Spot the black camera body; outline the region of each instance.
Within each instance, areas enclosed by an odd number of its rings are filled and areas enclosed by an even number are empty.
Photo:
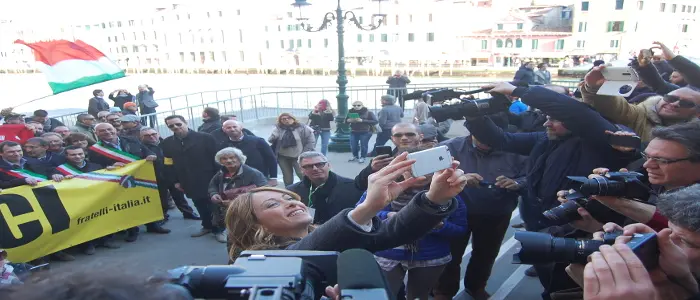
[[[576,210],[580,207],[584,207],[595,218],[601,220],[605,216],[610,214],[610,210],[600,202],[589,200],[589,196],[606,196],[623,197],[637,199],[649,199],[652,190],[644,183],[640,179],[644,175],[636,172],[612,172],[603,177],[595,177],[590,179],[585,177],[573,176],[567,177],[571,180],[581,182],[581,186],[576,191],[566,196],[567,202],[544,212],[543,215],[553,223],[552,225],[561,225],[581,219],[581,217]]]
[[[533,232],[516,232],[514,238],[521,242],[521,248],[519,252],[513,255],[513,264],[536,264],[559,263],[567,263],[586,264],[588,256],[597,251],[604,244],[610,245],[614,244],[616,238],[622,234],[622,232],[605,233],[603,241],[595,240],[578,240],[570,238],[557,238],[545,233]],[[627,244],[649,270],[655,268],[658,264],[659,251],[656,233],[649,233],[645,234],[635,234]]]
[[[438,122],[442,122],[448,119],[457,120],[461,120],[467,117],[472,117],[485,116],[507,111],[512,103],[510,99],[504,95],[495,93],[493,93],[491,98],[469,100],[463,99],[456,103],[451,103],[447,102],[441,105],[434,105],[429,107],[431,116]]]

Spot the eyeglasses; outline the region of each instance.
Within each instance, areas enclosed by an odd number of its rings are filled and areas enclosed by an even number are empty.
[[[409,132],[405,133],[394,133],[392,136],[395,138],[402,138],[403,136],[410,137],[415,137],[417,134],[413,132]]]
[[[684,108],[693,108],[697,106],[695,103],[689,100],[686,100],[674,95],[663,95],[663,100],[668,103],[673,103],[678,102],[679,107]]]
[[[671,159],[656,157],[649,156],[649,155],[643,152],[641,154],[644,160],[646,161],[651,160],[659,164],[665,164],[663,165],[670,164],[685,161],[691,160],[691,157],[689,157],[678,159]]]
[[[314,168],[321,169],[325,167],[327,163],[328,162],[320,162],[318,163],[306,165],[301,166],[301,168],[307,170],[311,170]]]
[[[174,124],[170,124],[166,127],[170,128],[181,127],[185,124],[181,123],[172,123]]]
[[[353,105],[353,107],[362,107],[362,105]]]

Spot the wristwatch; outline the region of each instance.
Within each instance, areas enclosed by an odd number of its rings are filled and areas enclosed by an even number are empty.
[[[451,200],[447,203],[442,205],[441,204],[437,204],[425,198],[426,206],[439,212],[445,212],[449,210],[452,204],[453,199],[449,199]]]

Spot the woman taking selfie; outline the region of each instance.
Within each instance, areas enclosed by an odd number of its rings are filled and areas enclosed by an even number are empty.
[[[432,230],[458,207],[454,198],[465,186],[466,178],[461,170],[455,168],[460,164],[454,160],[452,167],[435,173],[429,190],[417,194],[404,208],[391,218],[382,223],[375,215],[405,190],[424,178],[410,178],[401,182],[394,181],[410,169],[415,160],[407,160],[407,153],[403,153],[396,158],[386,167],[369,176],[367,194],[363,203],[352,209],[346,209],[322,225],[316,227],[311,225],[313,220],[306,206],[299,201],[299,196],[289,191],[271,188],[258,188],[240,196],[229,206],[226,217],[229,241],[233,244],[229,255],[233,261],[242,251],[272,249],[334,251],[342,251],[353,248],[359,248],[374,252],[413,242]]]

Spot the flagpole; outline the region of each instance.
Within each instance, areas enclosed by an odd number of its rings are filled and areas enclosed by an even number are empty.
[[[47,98],[54,95],[55,94],[51,94],[49,95],[48,95],[38,98],[28,101],[21,103],[15,106],[10,107],[13,109],[23,105],[27,104],[40,100]]]

